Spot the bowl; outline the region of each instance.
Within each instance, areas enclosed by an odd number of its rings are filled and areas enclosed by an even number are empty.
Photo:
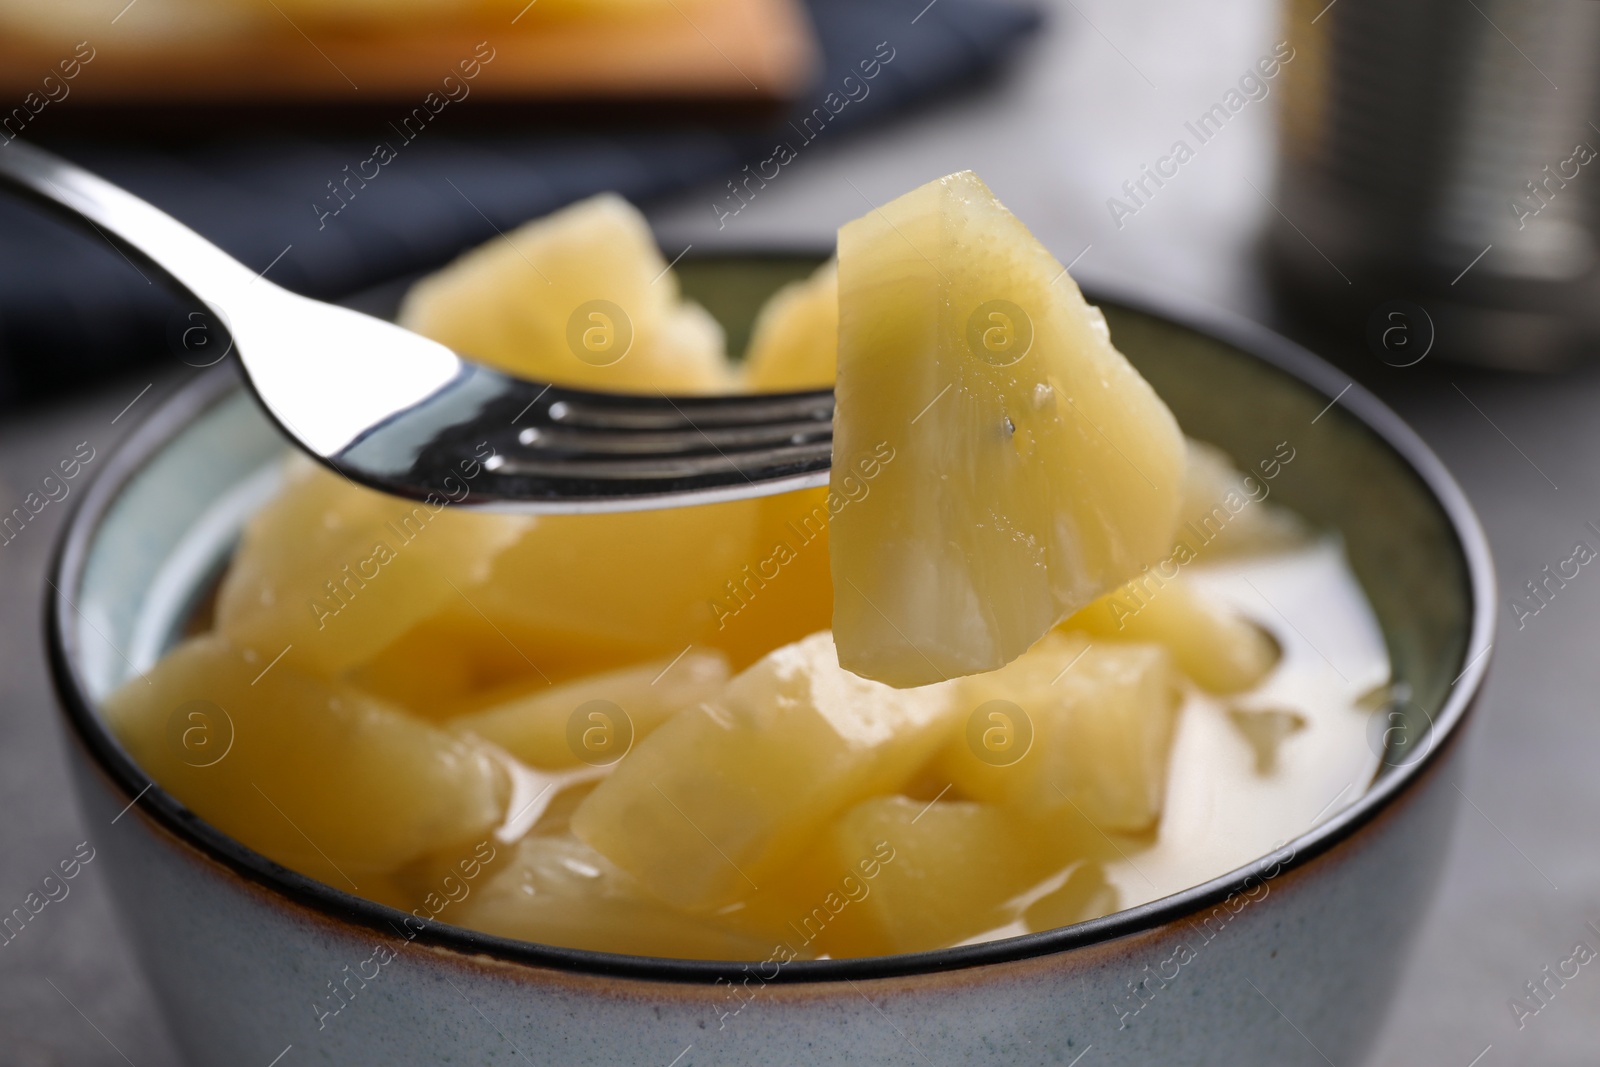
[[[59,546],[46,613],[52,674],[69,736],[71,773],[122,918],[182,1049],[195,1063],[479,1064],[486,1063],[697,1065],[718,1063],[1029,1064],[1356,1064],[1381,1023],[1409,943],[1438,879],[1458,797],[1449,784],[1463,723],[1486,674],[1494,598],[1491,560],[1477,520],[1442,464],[1399,419],[1358,386],[1287,340],[1215,311],[1102,290],[1089,296],[1104,308],[1119,346],[1164,397],[1186,430],[1247,461],[1288,440],[1297,452],[1274,491],[1313,522],[1338,531],[1381,624],[1404,700],[1378,712],[1372,737],[1383,753],[1380,771],[1361,799],[1260,859],[1181,892],[1086,923],[980,944],[889,957],[754,964],[630,957],[517,942],[451,926],[449,910],[422,918],[352,896],[283,868],[209,826],[143,774],[102,722],[96,705],[112,687],[150,664],[174,639],[224,564],[242,523],[273,489],[272,469],[286,447],[225,363],[198,376],[136,431],[83,496]],[[685,290],[713,289],[736,337],[768,289],[815,260],[772,258],[684,264]]]

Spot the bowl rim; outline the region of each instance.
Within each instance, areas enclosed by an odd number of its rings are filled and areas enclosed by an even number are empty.
[[[787,962],[769,982],[824,983],[920,975],[1027,960],[1148,931],[1211,907],[1237,893],[1306,864],[1346,840],[1395,804],[1440,760],[1478,696],[1491,660],[1496,578],[1486,536],[1463,491],[1436,455],[1405,422],[1365,388],[1306,349],[1256,322],[1206,303],[1121,283],[1087,286],[1086,298],[1157,318],[1228,345],[1290,376],[1350,412],[1416,474],[1446,518],[1465,561],[1471,623],[1459,673],[1433,723],[1433,743],[1421,759],[1381,772],[1356,802],[1276,850],[1210,880],[1153,901],[1071,926],[968,945],[897,955]],[[417,930],[415,915],[349,894],[281,866],[211,826],[144,774],[97,716],[74,662],[77,649],[71,626],[90,546],[107,512],[145,462],[205,411],[242,386],[231,360],[201,374],[155,408],[115,450],[76,503],[55,550],[45,597],[47,651],[53,686],[72,733],[126,801],[180,841],[250,882],[324,916],[366,929],[391,932],[469,957],[582,974],[683,984],[711,983],[753,963],[636,956],[560,947],[496,936],[429,919]]]

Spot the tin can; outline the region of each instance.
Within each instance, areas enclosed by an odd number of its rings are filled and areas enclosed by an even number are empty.
[[[1600,241],[1596,234],[1600,174],[1600,4],[1523,0],[1332,0],[1287,0],[1286,19],[1298,61],[1286,67],[1275,212],[1267,240],[1271,287],[1287,311],[1342,331],[1362,330],[1378,358],[1402,366],[1430,348],[1439,357],[1510,368],[1553,369],[1578,363],[1600,350]]]

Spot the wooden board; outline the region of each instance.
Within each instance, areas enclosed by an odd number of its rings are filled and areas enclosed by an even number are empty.
[[[633,19],[495,20],[440,24],[380,33],[301,25],[281,19],[187,23],[170,17],[177,0],[135,0],[168,20],[155,30],[135,22],[140,6],[129,7],[118,25],[101,22],[101,32],[19,32],[0,27],[0,107],[34,106],[52,91],[62,99],[46,104],[29,123],[54,125],[102,112],[125,116],[244,113],[292,110],[305,123],[335,113],[422,106],[428,95],[502,105],[549,103],[723,103],[758,111],[791,102],[813,75],[818,58],[807,18],[797,0],[677,0],[649,15]],[[65,82],[63,62],[88,53],[94,56]]]

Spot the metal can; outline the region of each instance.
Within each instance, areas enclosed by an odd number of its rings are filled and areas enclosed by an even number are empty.
[[[1579,362],[1600,349],[1600,242],[1596,233],[1600,172],[1600,4],[1521,0],[1288,0],[1285,18],[1298,58],[1286,71],[1275,216],[1267,241],[1271,287],[1287,310],[1342,330],[1363,329],[1370,337],[1402,337],[1379,320],[1408,304],[1426,317],[1437,356],[1508,368],[1553,369]]]

